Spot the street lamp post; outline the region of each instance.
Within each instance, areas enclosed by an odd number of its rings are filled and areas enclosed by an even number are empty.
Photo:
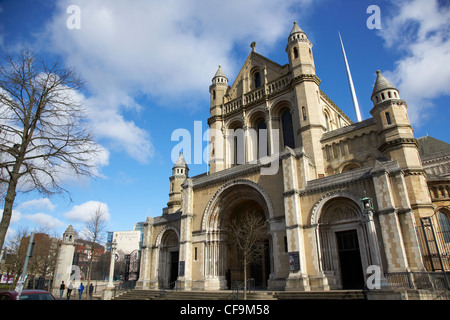
[[[118,243],[115,242],[111,243],[111,255],[110,264],[109,281],[107,286],[103,292],[102,295],[102,299],[105,300],[111,300],[114,289],[113,276],[114,276],[115,256],[115,251],[117,248],[117,244]]]
[[[18,300],[20,296],[23,289],[24,284],[27,277],[27,268],[30,256],[31,258],[33,254],[32,252],[34,247],[34,232],[31,232],[27,251],[22,273],[16,286],[15,291],[19,293],[18,294],[17,298]]]
[[[372,198],[371,198],[366,195],[361,199],[362,207],[367,219],[366,222],[369,244],[371,255],[372,265],[377,266],[380,273],[378,275],[379,279],[377,281],[377,289],[385,288],[388,286],[387,282],[382,273],[381,258],[381,253],[380,248],[378,242],[376,229],[374,219],[373,220],[374,212],[374,207]]]
[[[365,213],[367,219],[366,222],[368,234],[369,242],[372,254],[371,256],[372,260],[372,264],[379,266],[381,269],[380,251],[377,238],[375,224],[373,218],[373,214],[374,208],[372,199],[366,195],[365,197],[361,199],[362,204],[363,208],[363,212]]]

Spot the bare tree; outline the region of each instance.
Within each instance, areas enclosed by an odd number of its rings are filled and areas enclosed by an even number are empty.
[[[237,244],[238,247],[242,254],[243,260],[242,262],[244,270],[244,299],[247,299],[247,267],[253,262],[261,258],[264,253],[265,248],[264,245],[268,235],[268,222],[261,215],[254,211],[250,211],[238,216],[233,217],[230,224],[231,234],[231,241]]]
[[[25,229],[21,229],[16,232],[14,236],[10,237],[7,244],[6,260],[5,267],[8,278],[14,275],[13,286],[14,288],[22,272],[23,267],[26,254],[26,247],[20,244],[25,237],[29,236],[29,232]]]
[[[87,280],[88,280],[86,294],[88,293],[91,278],[93,262],[94,257],[95,247],[99,244],[104,240],[105,232],[107,224],[105,213],[99,205],[93,214],[92,214],[90,219],[86,225],[87,235],[87,239],[91,244],[89,263],[89,268]]]
[[[6,54],[0,67],[0,189],[4,203],[3,215],[0,224],[0,249],[3,246],[17,192],[28,192],[36,190],[45,195],[67,192],[62,186],[62,180],[64,176],[84,175],[93,176],[95,168],[95,158],[103,149],[93,141],[93,136],[88,127],[78,90],[82,87],[83,83],[77,73],[58,62],[50,64],[38,59],[28,49],[24,49],[18,54]]]

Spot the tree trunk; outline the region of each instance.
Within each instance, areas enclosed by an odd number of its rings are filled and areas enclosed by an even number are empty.
[[[0,224],[0,250],[2,249],[5,241],[7,231],[9,227],[10,222],[12,215],[13,206],[16,195],[17,179],[18,181],[17,174],[11,173],[11,179],[8,186],[2,218]]]
[[[247,259],[245,255],[244,258],[244,300],[247,300]]]

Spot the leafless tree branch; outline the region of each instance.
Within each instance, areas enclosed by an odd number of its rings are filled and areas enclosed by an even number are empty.
[[[76,72],[57,62],[51,64],[37,59],[35,55],[27,49],[23,49],[19,54],[6,54],[0,67],[0,194],[5,207],[0,225],[0,248],[2,248],[11,217],[13,205],[17,192],[28,192],[36,190],[45,195],[68,192],[62,187],[61,178],[63,174],[92,176],[95,170],[95,158],[101,151],[100,146],[94,142],[92,133],[89,127],[78,90],[82,88],[83,82]]]

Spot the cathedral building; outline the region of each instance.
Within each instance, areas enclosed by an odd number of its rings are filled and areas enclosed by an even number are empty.
[[[378,71],[371,98],[373,105],[368,119],[355,123],[320,89],[320,80],[316,73],[311,42],[305,32],[295,22],[287,40],[286,51],[289,63],[282,66],[257,53],[254,46],[231,86],[223,69],[219,66],[210,86],[210,117],[208,121],[211,133],[209,172],[191,178],[182,152],[174,165],[170,181],[168,206],[160,217],[148,217],[145,224],[138,289],[156,289],[176,286],[182,290],[216,290],[229,289],[233,283],[244,281],[244,275],[240,252],[231,240],[230,224],[233,218],[253,213],[268,221],[264,252],[246,268],[256,287],[272,290],[302,291],[364,288],[369,266],[378,266],[383,274],[408,271],[415,272],[428,270],[423,241],[416,230],[426,218],[435,226],[445,219],[437,215],[435,200],[439,202],[440,210],[448,220],[449,174],[448,166],[449,152],[439,153],[445,171],[434,171],[434,181],[429,181],[407,113],[407,106],[396,87]],[[430,174],[435,165],[431,157],[429,166]],[[430,196],[430,185],[437,191]]]

